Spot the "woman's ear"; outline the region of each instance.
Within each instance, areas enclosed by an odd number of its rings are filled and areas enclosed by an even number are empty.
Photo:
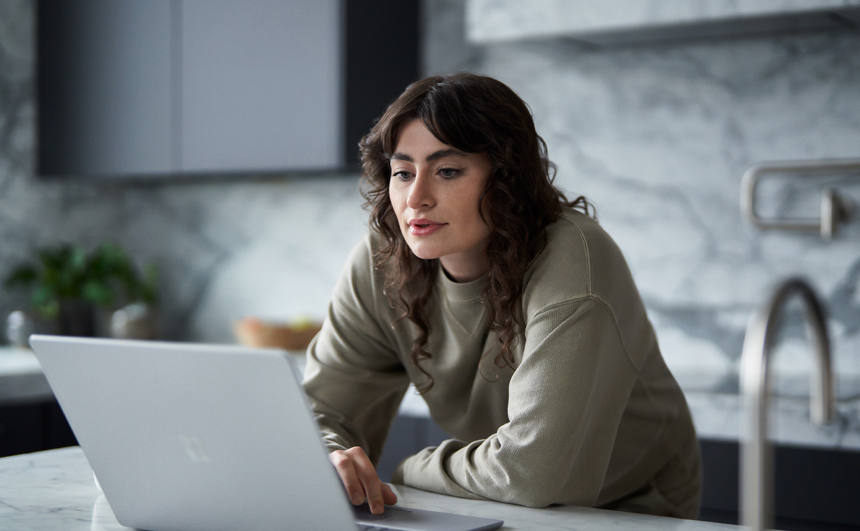
[[[492,221],[492,216],[490,215],[491,209],[491,205],[490,192],[492,188],[493,177],[492,175],[488,178],[483,192],[479,200],[479,214],[483,222],[492,230],[494,229]]]

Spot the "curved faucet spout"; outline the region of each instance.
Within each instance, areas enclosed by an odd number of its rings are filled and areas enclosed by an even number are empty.
[[[824,310],[815,293],[807,282],[799,278],[791,278],[779,285],[768,302],[755,316],[748,326],[745,336],[741,364],[741,388],[747,424],[741,462],[741,506],[744,525],[755,530],[762,530],[769,526],[772,513],[771,501],[772,483],[772,457],[767,435],[768,398],[770,387],[769,373],[771,353],[778,328],[778,318],[785,304],[796,294],[804,302],[807,325],[812,333],[816,355],[816,374],[812,376],[810,402],[812,420],[821,425],[833,417],[833,381],[830,346]]]

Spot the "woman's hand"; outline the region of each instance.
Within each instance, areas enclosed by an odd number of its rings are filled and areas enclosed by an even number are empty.
[[[339,475],[352,504],[359,505],[367,501],[372,514],[383,514],[385,504],[391,505],[397,503],[397,497],[388,485],[380,480],[373,464],[361,447],[356,446],[346,450],[335,450],[330,453],[329,458]]]

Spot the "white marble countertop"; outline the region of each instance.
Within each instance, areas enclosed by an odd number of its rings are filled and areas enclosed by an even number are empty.
[[[788,396],[776,396],[771,405],[770,439],[781,444],[850,450],[860,450],[860,399],[854,398],[836,401],[836,419],[828,425],[818,426],[810,422],[808,397],[793,394]],[[677,378],[682,382],[698,433],[701,438],[728,440],[738,440],[741,432],[742,418],[740,396],[734,393],[720,393],[698,389],[688,376]],[[0,404],[14,402],[43,400],[53,397],[50,388],[33,353],[28,350],[0,346]],[[426,404],[414,388],[410,388],[401,404],[400,415],[429,418],[429,411]],[[302,352],[291,352],[299,370],[303,367],[304,357]]]
[[[860,400],[837,402],[834,421],[822,426],[816,425],[810,419],[808,398],[788,397],[777,397],[772,400],[770,408],[769,440],[779,444],[851,451],[860,451]],[[738,441],[742,435],[743,417],[741,398],[738,394],[684,391],[699,438]],[[410,388],[401,404],[400,414],[413,417],[430,417],[429,408],[414,388]]]
[[[6,403],[45,400],[53,397],[50,387],[41,370],[39,363],[31,351],[27,349],[4,346],[0,346],[0,405]]]
[[[92,472],[82,451],[77,447],[9,457],[0,459],[0,528],[7,529],[87,531],[128,529],[118,523],[109,505],[94,483]],[[397,485],[395,489],[401,506],[451,512],[502,519],[506,522],[503,529],[553,529],[579,529],[602,530],[616,529],[700,531],[739,529],[735,526],[570,506],[536,509],[501,503],[461,499],[435,494]]]

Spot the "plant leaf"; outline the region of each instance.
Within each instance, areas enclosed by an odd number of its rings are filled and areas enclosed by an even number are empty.
[[[113,302],[114,298],[113,290],[107,285],[101,282],[94,280],[90,280],[83,285],[82,292],[83,298],[95,304],[103,306],[108,306]]]
[[[23,286],[27,286],[33,283],[37,277],[37,270],[31,265],[21,265],[12,270],[7,276],[4,281],[4,287],[9,288]]]

